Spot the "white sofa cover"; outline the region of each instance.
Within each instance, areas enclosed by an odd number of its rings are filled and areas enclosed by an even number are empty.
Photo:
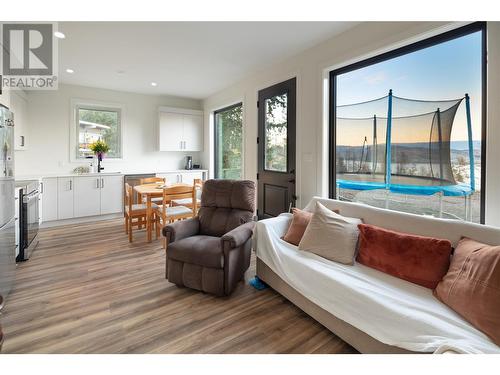
[[[284,214],[278,217],[257,222],[254,241],[257,257],[269,267],[289,285],[309,300],[338,318],[361,330],[380,342],[412,351],[441,353],[449,350],[465,353],[500,353],[500,348],[486,336],[433,296],[431,290],[386,274],[357,263],[353,266],[336,263],[307,252],[299,251],[297,247],[282,240],[291,220],[291,214]],[[380,226],[389,229],[415,234],[449,239],[454,247],[463,235],[488,244],[500,244],[500,229],[492,227],[452,220],[439,219],[381,209],[359,204],[315,197],[305,209],[311,212],[317,200],[330,209],[339,209],[342,215],[360,218],[366,223]]]

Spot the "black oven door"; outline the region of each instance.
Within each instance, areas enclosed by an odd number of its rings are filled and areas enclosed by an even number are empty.
[[[23,202],[24,210],[25,228],[26,240],[25,244],[24,244],[26,248],[30,247],[35,239],[38,233],[39,227],[39,198],[40,194],[39,190],[34,190],[29,194],[24,196]]]

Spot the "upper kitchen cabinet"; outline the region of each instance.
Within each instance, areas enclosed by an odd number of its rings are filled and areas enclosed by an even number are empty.
[[[159,129],[158,134],[160,151],[187,151],[192,152],[203,151],[203,111],[165,107],[160,107],[159,112]]]
[[[28,104],[26,95],[23,91],[17,90],[13,90],[10,94],[10,109],[14,115],[14,149],[18,151],[26,149],[27,141],[26,131],[27,131]]]

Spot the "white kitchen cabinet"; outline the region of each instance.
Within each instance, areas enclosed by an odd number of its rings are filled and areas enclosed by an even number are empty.
[[[43,178],[41,184],[41,197],[42,195],[41,204],[42,222],[53,221],[58,219],[58,178]]]
[[[122,212],[123,208],[123,177],[118,175],[119,176],[105,176],[101,177],[101,188],[100,192],[101,202],[100,212],[102,215]]]
[[[203,117],[200,115],[196,115],[184,114],[183,117],[183,139],[184,143],[183,151],[203,151]]]
[[[99,177],[91,176],[79,176],[74,178],[74,217],[96,216],[100,214],[101,202],[101,180]]]
[[[167,184],[171,184],[180,183],[181,181],[181,177],[180,173],[158,173],[157,175],[158,177],[165,178]]]
[[[164,107],[160,107],[159,116],[158,136],[159,148],[160,151],[186,151],[195,152],[203,150],[203,112],[201,111]]]
[[[10,99],[10,109],[14,115],[14,149],[18,151],[25,150],[26,148],[26,143],[27,139],[26,134],[27,128],[28,106],[26,94],[22,91],[15,90],[11,92]]]
[[[57,216],[58,220],[68,219],[74,217],[74,177],[59,177],[58,179],[57,210],[58,214]]]
[[[159,147],[160,151],[182,151],[183,127],[183,114],[177,113],[164,112],[160,112],[159,127]]]
[[[184,172],[186,173],[181,173],[181,182],[184,183],[189,184],[193,184],[195,179],[202,179],[203,177],[203,172]]]

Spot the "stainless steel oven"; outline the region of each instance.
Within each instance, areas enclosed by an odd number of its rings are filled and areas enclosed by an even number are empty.
[[[20,200],[19,215],[20,236],[19,245],[19,254],[17,258],[17,262],[28,260],[32,252],[36,247],[38,243],[38,235],[40,215],[39,214],[40,186],[39,181],[18,181],[16,186],[21,187],[19,195]]]

